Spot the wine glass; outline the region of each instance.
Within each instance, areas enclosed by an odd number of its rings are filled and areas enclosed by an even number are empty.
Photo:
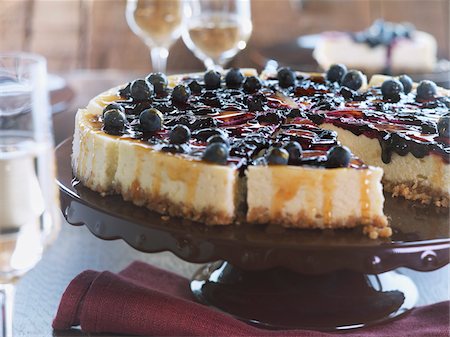
[[[166,72],[166,65],[170,47],[181,35],[183,7],[182,0],[127,0],[126,15],[127,22],[132,31],[141,38],[150,49],[151,53],[152,66],[154,72]]]
[[[185,27],[183,31],[182,38],[186,45],[194,54],[198,58],[204,62],[206,68],[219,70],[240,51],[244,49],[251,34],[252,30],[250,0],[187,0],[184,7]]]
[[[47,85],[46,60],[41,56],[23,53],[0,53],[0,295],[1,309],[3,314],[0,318],[2,336],[12,336],[12,308],[15,282],[38,262],[46,245],[55,238],[60,225],[60,219],[57,187],[55,183],[55,172],[54,149]]]

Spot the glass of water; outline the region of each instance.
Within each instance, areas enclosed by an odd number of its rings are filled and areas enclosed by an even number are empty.
[[[55,182],[55,170],[54,149],[47,83],[46,59],[38,55],[23,53],[0,53],[0,299],[2,312],[0,333],[4,336],[12,336],[12,308],[15,282],[25,273],[35,266],[40,259],[45,246],[54,239],[59,227],[59,215],[58,192]]]

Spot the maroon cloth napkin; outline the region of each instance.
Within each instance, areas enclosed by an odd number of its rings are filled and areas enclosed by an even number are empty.
[[[93,333],[112,333],[132,335],[184,336],[289,336],[312,337],[337,336],[336,334],[302,330],[275,331],[256,328],[209,307],[196,303],[189,289],[189,281],[184,278],[141,262],[134,262],[124,270],[117,274],[106,272],[86,271],[77,276],[69,285],[63,295],[53,325],[54,330],[63,330],[80,325],[83,331]],[[370,337],[377,336],[428,336],[433,337],[450,336],[449,325],[449,302],[442,302],[433,305],[417,308],[404,317],[384,325],[352,331],[344,334],[350,336]]]

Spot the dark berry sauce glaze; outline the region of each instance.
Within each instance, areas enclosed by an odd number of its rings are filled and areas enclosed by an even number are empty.
[[[348,95],[345,87],[339,88],[333,83],[325,83],[311,79],[302,79],[301,88],[308,88],[308,92],[299,94],[299,86],[290,92],[290,97],[298,104],[304,115],[318,125],[328,123],[349,131],[358,136],[363,135],[369,138],[378,139],[382,149],[382,159],[384,163],[390,163],[393,152],[405,157],[409,152],[417,158],[422,158],[429,154],[438,155],[448,164],[450,160],[450,140],[448,135],[440,134],[437,126],[440,120],[450,112],[449,97],[436,95],[424,101],[417,97],[416,93],[400,94],[398,99],[393,100],[384,98],[379,87],[374,87],[362,92],[352,92]]]
[[[436,124],[441,116],[448,112],[448,101],[439,96],[427,101],[417,101],[414,94],[402,94],[401,99],[395,103],[383,99],[380,88],[373,88],[369,91],[361,93],[328,81],[323,77],[297,73],[292,77],[288,68],[283,68],[282,86],[276,76],[260,81],[254,78],[239,76],[235,68],[232,78],[221,77],[220,85],[213,83],[216,89],[207,89],[202,75],[181,77],[174,88],[160,87],[155,91],[148,82],[148,89],[142,79],[137,85],[132,82],[119,91],[120,99],[106,107],[103,114],[92,121],[98,129],[115,136],[148,144],[157,150],[223,165],[234,165],[243,172],[248,165],[305,165],[325,168],[340,167],[367,168],[359,159],[351,155],[340,147],[335,132],[323,129],[319,125],[325,123],[330,123],[359,135],[363,134],[370,138],[377,138],[381,144],[384,162],[389,162],[393,152],[403,156],[410,152],[419,159],[431,153],[439,155],[448,163],[450,146],[448,137],[439,134]],[[153,73],[155,83],[165,83]],[[146,97],[139,90],[142,86]],[[331,161],[330,152],[334,153]]]

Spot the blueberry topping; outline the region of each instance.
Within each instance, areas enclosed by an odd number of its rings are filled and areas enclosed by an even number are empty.
[[[290,110],[287,116],[289,118],[294,118],[299,117],[306,118],[306,114],[299,109],[298,108],[294,108]]]
[[[171,144],[182,144],[188,142],[191,137],[191,133],[188,127],[182,124],[179,124],[172,128],[172,129],[169,134],[169,139]]]
[[[229,147],[229,143],[227,139],[222,135],[217,135],[219,134],[215,135],[214,135],[208,138],[207,141],[208,144],[217,143],[222,143]]]
[[[261,94],[256,95],[247,97],[247,104],[249,111],[263,111],[266,100],[265,96]]]
[[[172,100],[179,103],[186,103],[188,100],[191,94],[191,92],[190,88],[182,84],[179,84],[173,88],[172,95]]]
[[[247,77],[244,82],[243,85],[244,92],[249,93],[253,93],[261,89],[262,85],[261,81],[258,77],[254,76],[249,76],[251,77]]]
[[[131,97],[136,101],[149,100],[153,94],[154,90],[153,85],[142,79],[138,79],[138,80],[133,81],[130,88]]]
[[[347,67],[343,64],[335,64],[331,65],[326,74],[326,79],[331,82],[334,82],[341,83],[342,78],[343,78],[347,71]]]
[[[225,132],[221,129],[215,128],[205,128],[201,129],[198,129],[194,131],[193,130],[192,136],[196,139],[202,141],[206,141],[210,138],[215,135],[219,135],[225,138],[226,136]]]
[[[355,70],[349,70],[344,76],[341,81],[341,85],[351,89],[356,90],[360,89],[363,84],[364,80],[364,76],[361,71]]]
[[[119,110],[121,112],[125,113],[125,110],[123,106],[118,103],[114,102],[106,106],[103,111],[103,116],[107,111],[112,110]]]
[[[163,120],[163,116],[161,112],[154,108],[150,108],[152,109],[147,109],[142,111],[139,116],[139,122],[142,130],[146,132],[154,132],[159,131],[162,127]]]
[[[123,133],[123,130],[127,122],[125,114],[121,111],[117,109],[111,109],[107,111],[106,111],[103,117],[104,127],[104,131],[111,134],[119,134]]]
[[[256,118],[258,121],[260,123],[277,124],[283,121],[285,119],[284,118],[279,112],[271,111],[267,111],[269,112],[260,115]]]
[[[394,102],[398,102],[400,99],[400,94],[403,92],[404,88],[402,84],[399,80],[393,79],[388,79],[383,82],[381,87],[381,91],[384,99],[393,101]]]
[[[439,118],[437,125],[438,132],[440,137],[443,137],[450,138],[450,113],[447,113]]]
[[[417,94],[416,99],[420,101],[424,101],[433,99],[437,93],[437,87],[435,83],[429,80],[422,80],[419,84],[417,88]]]
[[[204,80],[206,89],[211,90],[220,88],[221,82],[221,76],[219,72],[212,70],[208,70],[204,75]]]
[[[357,96],[357,92],[348,88],[349,87],[342,87],[339,92],[344,98],[344,99],[348,100],[352,99]]]
[[[158,94],[162,94],[164,93],[167,86],[168,82],[166,75],[160,72],[156,72],[158,73],[152,73],[148,75],[146,79],[148,83],[152,84],[154,88],[155,93]]]
[[[333,168],[346,167],[349,165],[351,158],[351,153],[349,149],[347,147],[343,146],[335,146],[328,150],[327,155],[326,167],[329,168]]]
[[[161,150],[162,152],[171,153],[187,153],[189,150],[189,146],[186,144],[178,145],[180,144],[169,144],[167,145],[162,147]]]
[[[196,94],[200,94],[202,92],[202,88],[200,84],[195,80],[192,80],[188,85],[192,93]]]
[[[229,153],[229,149],[227,145],[223,143],[218,142],[214,142],[214,143],[209,144],[206,148],[202,158],[206,161],[209,162],[217,164],[225,165],[227,162],[228,157]]]
[[[127,99],[131,97],[131,82],[130,82],[123,88],[119,90],[119,96],[120,96]]]
[[[411,92],[413,83],[412,78],[407,75],[404,74],[404,75],[399,76],[399,80],[402,84],[404,89],[404,93],[407,94],[410,92]]]
[[[373,48],[379,45],[389,46],[398,38],[410,38],[411,34],[415,27],[408,23],[395,24],[395,23],[386,22],[382,19],[378,19],[373,24],[364,31],[355,33],[352,34],[354,40],[358,43],[364,43],[368,44],[372,48]]]
[[[273,147],[268,150],[267,156],[266,154],[266,159],[269,165],[288,165],[289,155],[288,151],[282,148],[278,147]]]
[[[300,159],[302,155],[302,149],[301,145],[297,142],[296,141],[292,141],[290,142],[284,146],[284,149],[288,152],[289,156],[289,162],[292,163]]]
[[[295,74],[291,69],[287,68],[280,68],[277,74],[277,78],[279,82],[280,87],[285,88],[292,87],[295,83]]]
[[[228,71],[228,72],[225,77],[225,82],[227,87],[230,88],[235,88],[233,89],[239,88],[244,80],[244,76],[240,70],[239,68],[233,68]]]

